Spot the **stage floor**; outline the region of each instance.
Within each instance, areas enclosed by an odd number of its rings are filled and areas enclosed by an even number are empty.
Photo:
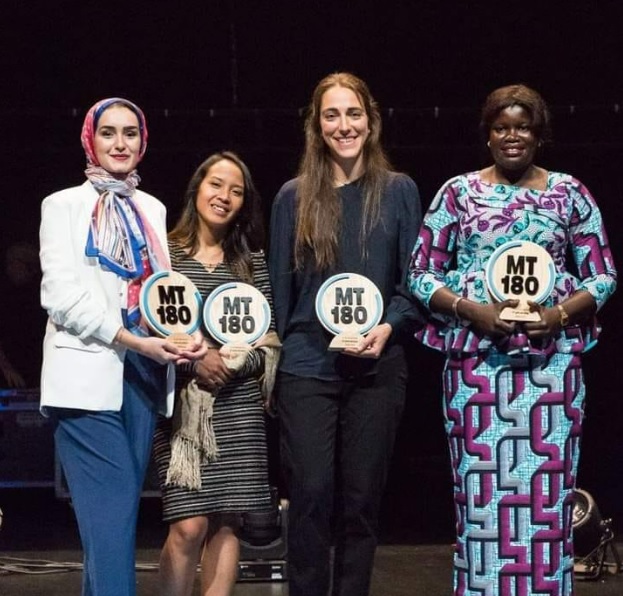
[[[371,596],[451,596],[450,576],[451,558],[451,549],[449,545],[383,545],[378,548],[373,576]],[[80,594],[81,571],[70,571],[63,573],[43,573],[39,575],[0,572],[0,592],[5,596],[71,596]],[[151,567],[137,572],[138,596],[156,596],[158,583],[155,569],[159,550],[138,548],[138,564],[144,568]],[[604,574],[600,580],[577,582],[576,596],[620,596],[623,592],[623,575]],[[21,562],[31,564],[38,559],[79,563],[81,552],[74,550],[57,550],[53,551],[0,552],[0,562],[7,563],[7,557],[19,557]],[[288,596],[287,582],[245,582],[236,584],[233,596]],[[200,595],[197,588],[193,595]]]
[[[80,594],[81,574],[81,553],[73,514],[69,503],[53,499],[44,491],[32,492],[0,490],[0,507],[4,513],[4,522],[0,530],[0,593],[4,596],[70,596]],[[373,576],[371,596],[451,596],[452,543],[443,537],[434,543],[385,543],[378,547]],[[137,566],[138,596],[157,596],[157,560],[166,529],[160,521],[157,499],[144,499],[138,531]],[[576,596],[620,596],[623,592],[623,573],[614,574],[607,569],[598,580],[576,582]],[[287,582],[238,582],[233,596],[288,596]],[[71,570],[51,573],[45,566],[37,566],[42,561],[70,564],[63,567]],[[11,564],[28,573],[6,571]],[[617,551],[623,554],[623,544],[618,544]]]

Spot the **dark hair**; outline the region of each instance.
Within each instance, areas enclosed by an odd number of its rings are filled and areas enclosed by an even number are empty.
[[[551,140],[550,112],[545,101],[538,92],[522,84],[516,84],[498,88],[488,95],[484,103],[481,112],[480,131],[483,139],[487,139],[493,122],[502,110],[515,106],[520,106],[528,112],[531,118],[531,128],[539,141],[546,142]]]
[[[360,236],[363,250],[365,254],[365,237],[380,216],[380,203],[384,184],[391,167],[380,143],[381,127],[380,111],[365,82],[351,73],[337,72],[324,77],[314,89],[305,120],[305,149],[299,166],[298,205],[295,246],[295,261],[297,268],[302,268],[305,252],[313,253],[318,269],[324,269],[335,264],[337,251],[337,240],[341,223],[340,204],[334,182],[334,172],[331,154],[323,138],[320,123],[322,96],[332,87],[342,87],[352,90],[360,101],[368,118],[369,133],[363,148],[363,163],[364,211]]]
[[[237,166],[242,172],[244,187],[243,204],[235,220],[229,227],[223,242],[224,259],[231,269],[245,281],[252,282],[253,272],[251,253],[262,249],[264,240],[263,217],[260,197],[255,187],[247,165],[232,151],[223,151],[212,154],[199,166],[190,179],[185,194],[182,212],[172,231],[168,235],[169,239],[177,243],[192,256],[199,250],[198,230],[199,226],[199,217],[196,206],[196,200],[199,187],[213,165],[222,160],[228,160]]]

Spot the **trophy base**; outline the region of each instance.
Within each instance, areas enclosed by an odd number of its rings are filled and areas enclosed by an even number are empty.
[[[249,344],[243,343],[226,343],[220,348],[219,352],[228,367],[233,370],[237,370],[242,367],[248,355],[252,348]]]
[[[348,348],[356,348],[359,344],[360,341],[363,336],[359,334],[351,334],[343,333],[335,336],[329,345],[328,350],[331,351],[341,351]]]
[[[173,333],[166,338],[168,342],[174,345],[181,350],[186,350],[192,345],[194,341],[191,335],[183,333]]]
[[[519,308],[513,308],[509,307],[502,310],[500,314],[500,319],[509,321],[530,322],[535,322],[541,320],[539,313],[535,311],[531,311]]]
[[[246,356],[253,347],[246,343],[225,343],[220,349],[221,356],[224,358],[228,358],[233,359],[239,357],[243,355]]]

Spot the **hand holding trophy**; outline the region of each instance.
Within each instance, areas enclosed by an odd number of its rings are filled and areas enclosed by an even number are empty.
[[[326,280],[320,288],[317,294],[315,304],[316,313],[320,322],[326,330],[335,335],[329,346],[329,351],[339,351],[357,346],[361,338],[380,322],[383,314],[383,299],[381,293],[374,283],[363,275],[348,273],[341,273],[333,276]]]
[[[199,329],[201,321],[201,308],[202,304],[201,295],[191,280],[180,273],[169,271],[160,271],[151,275],[142,286],[139,298],[139,306],[141,313],[149,328],[157,335],[166,339],[182,350],[189,348],[194,342],[192,334]]]
[[[206,300],[203,309],[203,316],[205,327],[213,338],[224,346],[219,350],[224,359],[235,360],[238,356],[244,357],[253,344],[269,330],[271,319],[270,307],[267,300],[263,294],[252,285],[239,282],[232,282],[221,285],[212,292]]]
[[[553,290],[555,277],[555,268],[552,258],[546,250],[533,242],[525,241],[512,241],[502,245],[495,250],[489,259],[485,270],[487,285],[492,296],[495,300],[500,302],[509,299],[516,299],[520,302],[516,307],[503,309],[500,315],[501,319],[512,321],[540,321],[540,314],[531,308],[529,302],[540,304],[548,298]]]

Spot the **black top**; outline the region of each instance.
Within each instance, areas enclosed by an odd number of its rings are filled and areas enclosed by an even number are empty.
[[[315,313],[315,297],[322,283],[331,276],[339,272],[357,273],[367,277],[378,287],[383,297],[385,311],[382,321],[391,324],[393,331],[389,342],[398,343],[413,332],[414,323],[423,320],[406,287],[406,278],[410,256],[421,224],[421,207],[418,189],[414,181],[404,174],[390,173],[382,199],[380,220],[371,231],[367,244],[367,256],[363,254],[360,244],[360,233],[363,210],[363,185],[357,181],[339,188],[342,212],[337,265],[333,270],[317,271],[310,254],[302,270],[294,271],[294,245],[297,198],[297,179],[291,180],[282,186],[272,206],[269,269],[273,292],[277,330],[283,342],[280,370],[291,374],[328,380],[335,380],[374,372],[376,360],[348,356],[327,350],[332,337],[322,326]]]

